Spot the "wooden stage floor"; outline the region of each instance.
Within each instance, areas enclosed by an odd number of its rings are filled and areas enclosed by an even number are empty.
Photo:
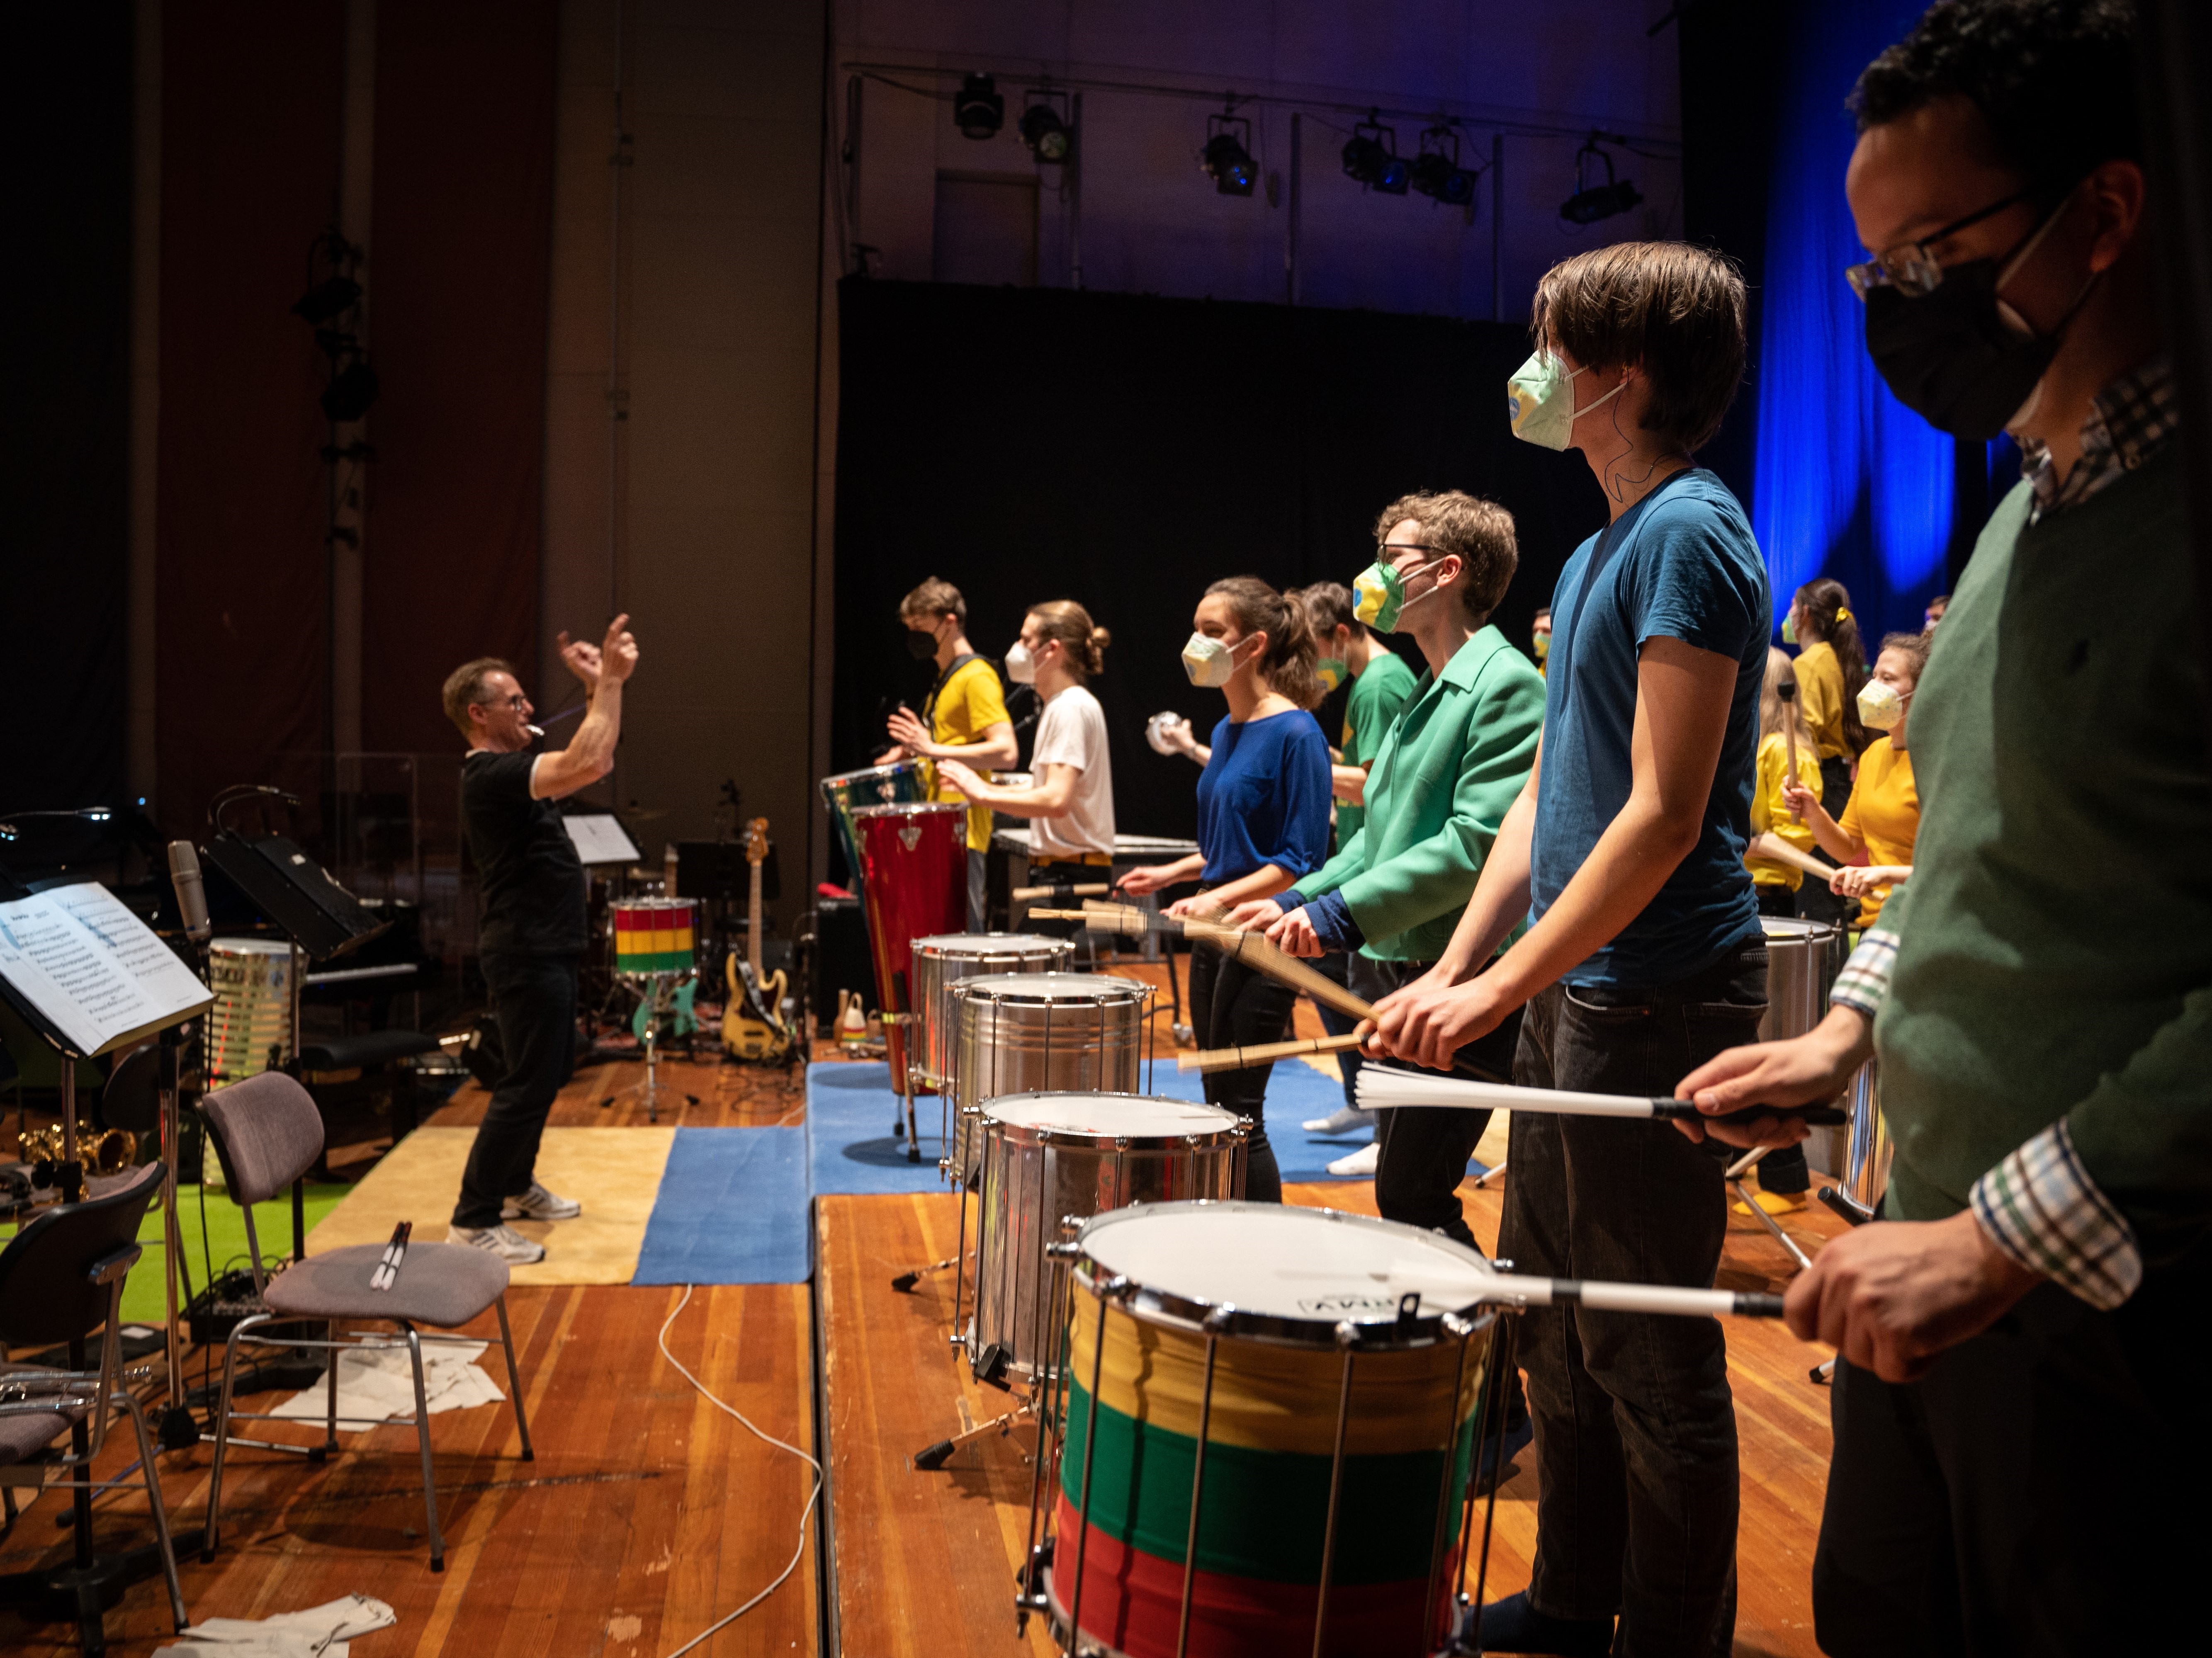
[[[326,1467],[244,1451],[227,1468],[225,1546],[214,1563],[180,1562],[193,1618],[265,1616],[364,1591],[393,1604],[399,1625],[362,1638],[354,1658],[655,1658],[672,1652],[775,1579],[797,1546],[811,1472],[715,1410],[663,1359],[654,1344],[680,1288],[516,1288],[509,1296],[538,1459],[524,1464],[507,1406],[478,1407],[432,1417],[447,1570],[428,1571],[411,1426],[350,1434]],[[935,1473],[912,1469],[915,1451],[1006,1406],[1006,1396],[969,1382],[945,1339],[951,1284],[927,1278],[911,1297],[890,1290],[894,1274],[951,1254],[957,1199],[933,1193],[823,1199],[817,1206],[814,1284],[700,1289],[669,1335],[672,1351],[765,1432],[812,1449],[818,1418],[827,1428],[833,1570],[822,1571],[816,1524],[797,1572],[768,1600],[700,1649],[705,1655],[992,1655],[1049,1651],[1039,1624],[1018,1641],[1011,1599],[1030,1496],[1027,1432],[973,1445]],[[1826,1394],[1805,1375],[1824,1353],[1770,1326],[1734,1321],[1728,1331],[1744,1461],[1738,1654],[1812,1655],[1808,1575],[1829,1448]],[[663,1081],[700,1099],[675,1119],[693,1127],[798,1121],[804,1099],[783,1073],[678,1060]],[[1528,1455],[1501,1491],[1490,1574],[1493,1597],[1524,1583],[1533,1534],[1534,1473]],[[66,1563],[65,1497],[46,1494],[0,1537],[0,1572]],[[632,1100],[600,1106],[642,1068],[619,1063],[581,1071],[554,1108],[553,1124],[617,1126],[645,1119]],[[142,1658],[171,1637],[158,1582],[135,1584],[107,1620],[112,1651]],[[1733,1218],[1722,1283],[1737,1288],[1780,1287],[1789,1262],[1753,1222]],[[207,1501],[207,1448],[161,1461],[173,1525],[198,1526]],[[76,1650],[71,1625],[33,1624],[0,1610],[0,1653],[57,1655]],[[103,1499],[94,1528],[103,1546],[129,1546],[149,1536],[143,1495]],[[1290,1200],[1373,1212],[1370,1183],[1291,1187]],[[471,1085],[428,1121],[462,1126],[480,1119],[485,1096]],[[1466,1189],[1477,1236],[1494,1239],[1499,1195]],[[1808,1243],[1841,1229],[1817,1209],[1785,1224]],[[320,1430],[258,1424],[265,1436],[311,1443]],[[120,1435],[110,1440],[103,1475],[130,1460]],[[470,1333],[497,1338],[489,1318]],[[485,1364],[505,1388],[495,1351]]]

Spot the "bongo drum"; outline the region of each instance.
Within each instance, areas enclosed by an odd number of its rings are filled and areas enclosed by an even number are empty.
[[[210,1077],[217,1083],[235,1082],[269,1068],[273,1048],[280,1063],[294,1052],[293,1001],[295,966],[291,944],[281,940],[246,937],[213,939],[209,947],[209,984],[216,997],[206,1025],[206,1063]]]
[[[963,926],[967,912],[966,805],[949,802],[861,806],[851,813],[859,847],[858,864],[893,1089],[902,1096],[910,1096],[910,1038],[903,1017],[913,1011],[907,978],[913,938],[951,932]]]
[[[693,971],[696,964],[696,922],[695,901],[684,899],[649,898],[613,902],[610,906],[614,932],[613,970],[617,978],[644,979],[664,974],[683,974]]]
[[[1073,941],[1018,933],[950,933],[920,937],[912,940],[908,987],[912,998],[913,1030],[908,1047],[909,1067],[916,1091],[950,1090],[955,1069],[957,1033],[950,987],[957,981],[972,976],[1014,973],[1066,971],[1073,962]]]
[[[1425,1658],[1442,1645],[1465,1538],[1470,1473],[1498,1325],[1488,1310],[1450,1309],[1391,1284],[1461,1278],[1481,1257],[1434,1232],[1333,1212],[1231,1203],[1137,1206],[1097,1216],[1073,1248],[1055,1473],[1038,1469],[1053,1491],[1054,1533],[1041,1600],[1060,1633],[1076,1631],[1076,1649],[1142,1658],[1274,1658],[1302,1653]]]
[[[862,878],[863,861],[853,813],[861,807],[919,802],[928,796],[924,767],[920,762],[910,759],[822,778],[818,783],[840,843],[845,853],[850,879],[857,885]]]
[[[1121,1092],[1028,1092],[996,1098],[985,1107],[978,1126],[981,1151],[981,1218],[975,1315],[967,1342],[969,1363],[977,1376],[996,1382],[1010,1372],[1036,1382],[1053,1373],[1058,1350],[1057,1328],[1048,1317],[1057,1263],[1047,1254],[1066,1218],[1086,1218],[1133,1203],[1242,1197],[1249,1124],[1229,1111],[1199,1103]]]

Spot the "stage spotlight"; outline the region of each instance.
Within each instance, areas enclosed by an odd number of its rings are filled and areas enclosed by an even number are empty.
[[[1461,208],[1471,208],[1475,199],[1479,173],[1459,166],[1459,135],[1455,129],[1439,126],[1422,134],[1420,153],[1412,163],[1412,188],[1443,203]]]
[[[1209,118],[1207,139],[1200,154],[1201,170],[1215,180],[1218,193],[1248,197],[1253,194],[1257,178],[1257,167],[1249,150],[1250,124],[1247,118],[1225,114]],[[1231,127],[1242,129],[1241,133],[1231,131]]]
[[[988,140],[998,133],[1003,123],[1004,98],[995,91],[994,78],[987,75],[971,74],[965,77],[961,90],[954,96],[953,121],[964,136],[972,140]]]
[[[367,363],[357,359],[336,373],[319,400],[327,418],[335,423],[360,420],[377,398],[380,388],[378,377]]]
[[[1049,102],[1034,102],[1023,110],[1018,128],[1018,134],[1038,162],[1054,165],[1063,164],[1069,159],[1073,141],[1073,132]]]
[[[1595,133],[1577,153],[1577,191],[1560,206],[1560,216],[1575,224],[1589,225],[1629,211],[1644,199],[1630,179],[1616,179],[1610,154],[1598,148]],[[1594,156],[1604,162],[1606,179],[1602,185],[1592,185],[1587,182],[1585,157]]]
[[[1412,179],[1412,168],[1395,151],[1394,131],[1372,120],[1356,125],[1353,136],[1342,149],[1342,164],[1346,175],[1382,193],[1405,195]]]
[[[320,325],[351,308],[360,299],[363,291],[358,282],[343,276],[333,276],[309,290],[292,307],[293,312],[313,325]]]

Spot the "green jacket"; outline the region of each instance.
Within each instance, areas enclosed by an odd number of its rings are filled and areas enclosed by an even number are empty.
[[[1534,760],[1543,720],[1545,684],[1536,671],[1494,626],[1484,626],[1454,654],[1440,677],[1424,673],[1382,744],[1366,782],[1366,821],[1352,840],[1318,872],[1302,879],[1281,902],[1286,909],[1337,891],[1367,939],[1361,953],[1379,960],[1431,962],[1444,953],[1504,818],[1525,784]]]
[[[1900,935],[1890,988],[1875,1026],[1885,1115],[1897,1145],[1888,1204],[1901,1218],[1933,1219],[1957,1212],[1982,1174],[2063,1116],[2083,1169],[2136,1230],[2147,1266],[2205,1249],[2212,1192],[2212,774],[2206,755],[2179,441],[2101,493],[2029,525],[2030,486],[2022,483],[1992,514],[1940,628],[1914,702],[1909,733],[1923,805],[1913,878],[1881,920]]]

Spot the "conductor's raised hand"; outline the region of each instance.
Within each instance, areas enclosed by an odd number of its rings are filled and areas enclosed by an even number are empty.
[[[562,659],[570,671],[588,689],[596,689],[601,670],[601,653],[599,647],[584,641],[572,641],[565,630],[556,634],[556,645]]]
[[[617,616],[610,624],[599,652],[599,678],[618,683],[627,681],[635,672],[639,659],[639,649],[635,637],[629,630],[629,616],[625,613]]]

